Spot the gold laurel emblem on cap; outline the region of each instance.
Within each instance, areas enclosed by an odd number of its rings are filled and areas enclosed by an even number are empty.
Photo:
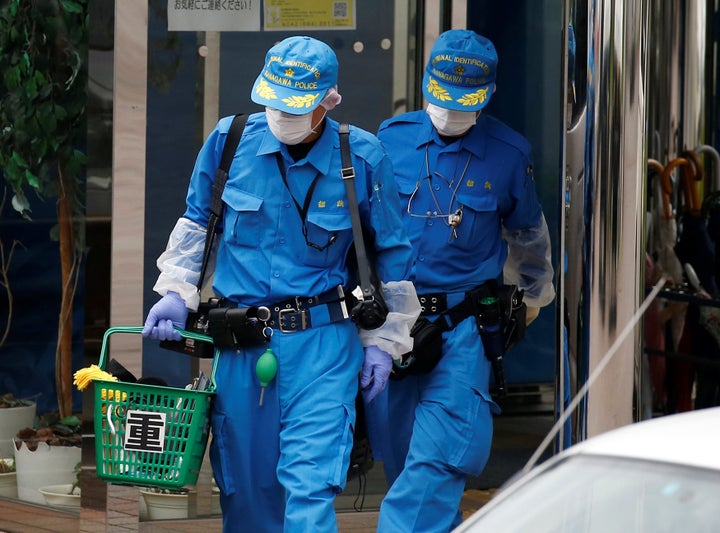
[[[320,92],[315,94],[309,94],[301,97],[299,96],[290,96],[292,97],[281,99],[288,107],[295,108],[308,108],[312,106],[319,96]]]
[[[447,90],[441,87],[436,80],[430,77],[428,82],[427,89],[432,95],[434,97],[441,101],[447,101],[452,99]]]
[[[293,77],[294,75],[294,70],[291,68],[286,68],[284,74],[288,77]]]
[[[486,87],[475,92],[471,93],[467,93],[457,100],[457,102],[465,106],[473,106],[484,102],[487,98],[487,94],[490,89]]]
[[[270,99],[277,99],[275,92],[269,85],[265,80],[260,80],[256,89],[256,91],[260,96],[261,98]]]

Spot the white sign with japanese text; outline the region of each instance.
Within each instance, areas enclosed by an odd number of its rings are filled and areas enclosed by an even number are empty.
[[[261,27],[260,15],[262,6],[260,0],[168,0],[168,31],[259,31]]]
[[[164,453],[166,427],[166,416],[164,412],[152,412],[137,410],[129,410],[127,413],[125,432],[124,449],[154,453]]]

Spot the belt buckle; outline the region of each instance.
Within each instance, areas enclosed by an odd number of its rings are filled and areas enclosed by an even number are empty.
[[[301,310],[294,308],[283,308],[278,311],[278,322],[279,330],[284,333],[293,333],[298,331],[307,329],[307,319],[306,310]],[[289,329],[285,328],[283,324],[283,315],[288,313],[300,313],[301,320],[299,325],[295,324],[296,327]]]

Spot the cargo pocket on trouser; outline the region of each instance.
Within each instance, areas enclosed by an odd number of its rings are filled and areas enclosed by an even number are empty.
[[[493,432],[493,421],[491,412],[495,404],[490,397],[486,397],[484,393],[473,388],[474,393],[469,407],[468,430],[465,437],[465,446],[458,448],[462,451],[451,459],[451,464],[460,471],[469,475],[479,475],[486,465],[490,454]]]
[[[349,422],[351,421],[349,409],[345,404],[340,407],[343,420],[343,431],[336,448],[330,448],[336,450],[335,460],[331,464],[330,474],[327,482],[333,489],[336,493],[340,493],[344,489],[346,482],[346,477],[350,462],[350,458],[353,442],[354,426]]]
[[[226,444],[227,435],[225,433],[225,429],[226,418],[223,413],[213,412],[211,417],[212,433],[212,439],[209,454],[215,481],[218,486],[224,495],[231,495],[235,493],[235,487],[232,478],[232,472],[231,455]]]

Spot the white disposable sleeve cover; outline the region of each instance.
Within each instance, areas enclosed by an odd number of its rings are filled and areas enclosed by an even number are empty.
[[[508,256],[504,266],[503,273],[504,282],[508,284],[514,284],[525,291],[524,298],[526,305],[534,307],[543,307],[551,303],[555,296],[553,281],[554,274],[551,259],[551,244],[548,228],[543,214],[540,223],[537,227],[510,232],[503,229],[503,237],[508,244]]]
[[[385,323],[381,327],[371,330],[359,329],[361,341],[364,347],[374,345],[391,355],[394,360],[400,360],[402,355],[412,350],[413,342],[410,332],[420,314],[420,305],[414,285],[409,281],[394,281],[381,284],[384,298],[389,310]]]
[[[188,309],[196,312],[200,301],[200,294],[197,288],[203,257],[206,235],[206,228],[182,216],[178,220],[169,237],[167,247],[157,260],[157,266],[161,272],[153,288],[156,292],[162,296],[166,295],[168,291],[174,291],[182,297]],[[213,271],[212,265],[208,265],[208,273]]]

